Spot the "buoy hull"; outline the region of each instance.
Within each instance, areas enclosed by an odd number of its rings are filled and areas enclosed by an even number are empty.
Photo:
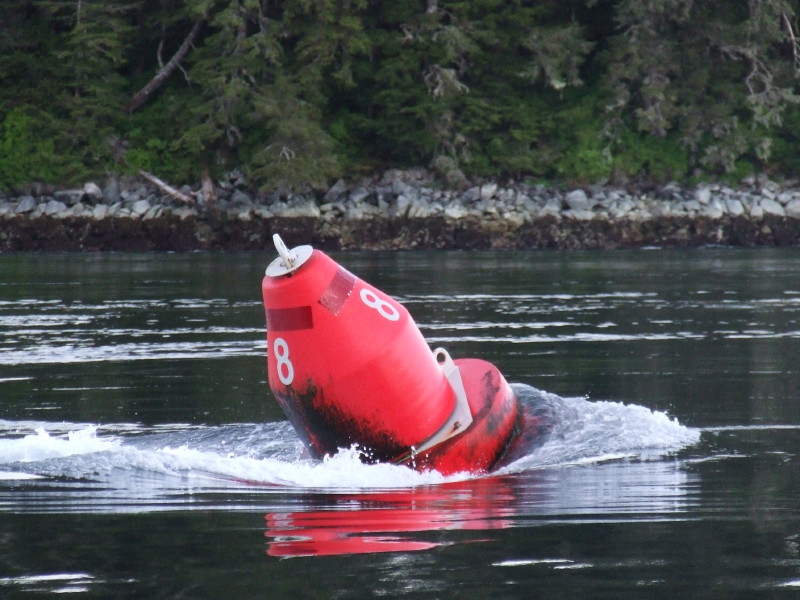
[[[420,470],[435,470],[445,475],[461,472],[488,472],[496,465],[518,433],[521,416],[517,399],[508,383],[498,369],[490,363],[479,359],[458,359],[454,362],[459,368],[474,419],[471,425],[461,434],[415,457],[412,466]]]
[[[407,310],[400,303],[356,277],[316,249],[307,262],[290,276],[263,278],[262,289],[267,320],[268,376],[271,389],[290,421],[317,458],[357,444],[367,457],[377,461],[390,460],[436,432],[455,409],[455,396],[423,337]]]
[[[515,434],[518,423],[518,403],[508,383],[492,364],[478,359],[451,360],[445,351],[438,349],[439,363],[404,305],[348,272],[325,254],[304,245],[297,264],[271,264],[261,285],[267,321],[268,379],[273,394],[312,455],[319,458],[356,445],[365,460],[401,463],[420,470],[434,469],[444,474],[489,471],[496,463]],[[291,263],[291,254],[280,242],[282,257]],[[455,370],[460,379],[453,380]]]

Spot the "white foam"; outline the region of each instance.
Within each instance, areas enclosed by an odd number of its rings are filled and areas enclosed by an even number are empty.
[[[42,477],[37,475],[22,472],[4,471],[0,471],[0,481],[26,480],[39,479]]]
[[[151,427],[127,423],[104,425],[100,427],[84,424],[31,421],[0,421],[0,480],[32,478],[42,475],[97,479],[118,477],[122,474],[156,475],[152,492],[156,495],[161,487],[180,489],[186,482],[176,484],[175,477],[189,478],[190,485],[204,486],[203,480],[233,487],[246,484],[329,490],[409,488],[465,480],[476,476],[463,474],[446,477],[437,472],[421,472],[399,465],[362,463],[355,448],[345,449],[322,461],[302,458],[302,443],[287,423],[243,424],[209,427],[174,424]],[[637,406],[611,402],[593,402],[580,398],[563,398],[516,384],[514,388],[520,398],[547,404],[555,424],[546,441],[500,472],[513,473],[545,468],[583,466],[632,459],[655,460],[698,441],[701,431],[685,427],[664,413]],[[120,480],[124,487],[129,476],[123,475]],[[28,469],[20,464],[37,463]]]
[[[558,466],[582,465],[638,457],[646,458],[652,455],[659,457],[696,443],[700,438],[700,430],[686,427],[663,412],[652,410],[642,406],[605,401],[590,401],[584,398],[563,398],[537,390],[528,386],[515,385],[514,389],[521,398],[537,396],[536,401],[547,402],[554,425],[549,437],[543,444],[505,469],[513,472],[529,469]]]
[[[24,462],[32,462],[77,455],[101,452],[114,449],[120,444],[119,440],[98,438],[96,434],[97,427],[90,426],[78,431],[71,431],[64,436],[51,435],[45,428],[41,427],[36,429],[35,433],[12,439],[0,439],[0,459],[1,463]]]
[[[446,481],[458,480],[458,476],[446,478],[437,472],[417,472],[406,467],[388,464],[363,464],[355,448],[344,450],[321,461],[305,460],[290,462],[272,458],[233,457],[192,449],[188,447],[172,448],[167,447],[160,452],[164,466],[181,471],[191,471],[229,478],[243,482],[257,484],[268,484],[304,488],[345,489],[360,489],[365,488],[380,489],[401,488],[437,484]]]

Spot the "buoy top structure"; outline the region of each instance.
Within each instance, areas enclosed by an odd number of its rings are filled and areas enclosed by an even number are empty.
[[[452,360],[446,350],[438,348],[432,352],[405,306],[349,272],[326,254],[305,244],[288,250],[278,234],[272,236],[279,256],[268,265],[262,284],[267,327],[269,385],[278,402],[312,455],[319,458],[356,445],[365,461],[395,462],[419,469],[435,469],[443,473],[488,471],[497,461],[514,436],[518,419],[517,401],[505,380],[493,365],[477,359]]]

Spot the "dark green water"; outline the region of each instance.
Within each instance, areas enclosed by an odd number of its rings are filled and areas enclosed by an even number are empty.
[[[13,254],[0,258],[0,598],[33,598],[68,592],[84,598],[674,598],[795,598],[800,587],[800,249],[590,252],[346,253],[333,255],[349,270],[404,302],[433,347],[445,346],[453,357],[477,356],[495,362],[522,398],[547,401],[560,421],[547,443],[492,477],[442,477],[391,466],[361,464],[347,451],[323,463],[307,460],[266,385],[264,323],[259,281],[273,254]]]

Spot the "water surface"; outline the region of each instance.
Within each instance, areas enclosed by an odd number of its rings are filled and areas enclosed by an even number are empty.
[[[32,597],[63,591],[96,598],[410,597],[431,598],[609,597],[795,597],[800,586],[800,513],[798,509],[800,284],[800,250],[703,249],[690,251],[353,253],[334,254],[349,270],[405,302],[432,346],[445,346],[454,357],[478,356],[498,364],[522,401],[547,407],[558,425],[545,442],[491,476],[421,474],[398,466],[363,465],[349,448],[324,461],[310,461],[268,390],[265,374],[265,334],[259,282],[272,254],[21,254],[0,256],[0,508],[5,526],[0,537],[0,598]]]

